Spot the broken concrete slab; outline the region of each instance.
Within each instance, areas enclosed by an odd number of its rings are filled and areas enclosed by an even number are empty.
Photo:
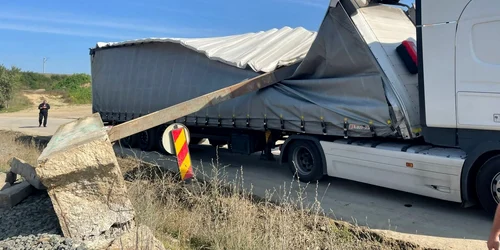
[[[89,116],[76,120],[61,126],[54,135],[38,159],[38,164],[35,169],[37,175],[46,188],[51,199],[64,236],[76,239],[83,239],[99,235],[114,226],[132,222],[136,214],[128,197],[124,180],[111,144],[98,113]]]
[[[37,189],[41,190],[45,190],[46,188],[41,182],[38,176],[37,175],[34,167],[22,160],[15,157],[11,159],[11,163],[10,165],[11,167],[10,172],[21,176],[34,187]]]
[[[34,190],[34,189],[27,181],[23,181],[23,182],[15,184],[1,191],[0,192],[0,207],[5,208],[11,208],[18,204],[19,203],[31,194]]]

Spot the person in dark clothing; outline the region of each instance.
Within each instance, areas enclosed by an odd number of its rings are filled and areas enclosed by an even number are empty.
[[[40,105],[39,103],[38,109],[40,110],[39,115],[39,128],[42,124],[42,119],[43,121],[43,125],[45,128],[47,124],[48,112],[49,108],[50,110],[50,106],[44,99],[43,101]]]

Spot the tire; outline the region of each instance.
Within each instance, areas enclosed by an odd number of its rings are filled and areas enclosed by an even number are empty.
[[[480,203],[484,210],[489,214],[493,216],[495,213],[498,203],[500,200],[500,156],[495,156],[484,163],[479,170],[476,179],[476,194]]]
[[[138,142],[138,139],[137,141],[138,136],[136,135],[132,135],[127,137],[126,137],[120,140],[120,143],[122,147],[129,148],[135,148],[137,146]]]
[[[323,172],[324,166],[322,159],[321,154],[317,147],[313,142],[304,140],[297,140],[292,143],[288,148],[288,165],[290,170],[294,175],[294,176],[299,178],[300,181],[305,182],[313,182],[319,180],[324,176]]]
[[[138,134],[139,146],[140,150],[145,151],[153,151],[155,148],[155,144],[157,143],[156,134],[156,129],[148,129],[150,130],[144,131]]]

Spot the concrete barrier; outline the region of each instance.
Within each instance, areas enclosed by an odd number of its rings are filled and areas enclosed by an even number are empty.
[[[31,194],[34,190],[33,186],[32,186],[26,181],[24,181],[20,183],[17,183],[5,189],[0,191],[0,207],[3,208],[9,208],[9,209],[13,207],[19,203]]]

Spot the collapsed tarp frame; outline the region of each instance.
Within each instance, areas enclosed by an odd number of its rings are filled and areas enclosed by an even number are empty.
[[[399,136],[398,123],[405,121],[393,122],[394,115],[386,98],[383,84],[385,80],[379,67],[372,61],[365,58],[372,56],[368,47],[359,36],[354,37],[357,31],[340,3],[336,6],[329,8],[319,32],[324,34],[324,38],[315,40],[309,52],[301,63],[293,79],[286,80],[276,86],[264,89],[256,94],[245,98],[257,98],[255,103],[263,106],[258,115],[243,114],[241,110],[238,118],[223,104],[226,112],[215,114],[214,109],[205,111],[206,115],[193,114],[185,118],[185,125],[241,128],[261,130],[274,129],[295,133],[306,133],[348,137]],[[92,63],[93,75],[93,83],[99,88],[108,88],[97,91],[93,88],[97,95],[114,95],[120,91],[110,89],[106,84],[116,84],[121,79],[110,75],[114,73],[108,67],[121,67],[118,72],[125,70],[124,62],[120,61],[118,66],[109,61],[102,65]],[[144,115],[126,107],[105,105],[117,105],[104,100],[108,96],[98,96],[93,106],[95,112],[99,112],[104,120],[110,121],[121,122]],[[352,83],[352,88],[366,87],[366,93],[358,93],[364,89],[349,90],[347,97],[339,93],[337,102],[321,102],[321,92],[328,86],[332,88],[339,87],[339,91],[344,91]],[[320,61],[321,55],[326,56],[343,55],[348,54],[353,62],[344,64],[336,62],[335,58],[327,58]],[[276,105],[277,100],[267,99],[271,94],[277,98],[283,98],[289,102],[293,99],[295,107],[290,110],[283,110],[287,104],[280,103]],[[348,39],[349,43],[340,48],[349,52],[336,51],[331,42],[335,42],[340,46],[339,39]],[[237,102],[227,101],[241,109],[250,109],[249,103],[256,104],[244,99],[237,106]],[[110,48],[93,51],[92,59],[106,60],[105,54],[99,58],[97,52],[114,51]],[[236,75],[253,74],[245,71],[235,72],[234,70],[223,77],[236,77]],[[346,103],[354,103],[353,109],[338,102],[343,98],[349,98]],[[329,25],[343,30],[337,30],[335,34],[329,31]],[[112,52],[117,59],[124,56],[121,52]],[[145,50],[150,50],[150,44],[136,45],[136,47],[143,46]],[[345,69],[352,74],[346,76],[340,70]],[[129,46],[121,46],[114,48],[120,51]],[[234,78],[230,83],[243,80]],[[303,112],[307,112],[308,119],[305,119]],[[102,72],[109,74],[105,76],[98,75]],[[350,37],[339,38],[342,34]],[[133,53],[138,53],[140,49],[135,49]],[[332,49],[335,51],[322,51],[326,49]],[[358,71],[355,65],[361,65]],[[128,112],[119,112],[125,108]],[[161,89],[153,89],[152,93]],[[171,94],[166,92],[168,99]],[[149,108],[145,107],[138,110],[144,110]],[[153,79],[147,79],[155,84]],[[135,75],[136,79],[143,79]],[[330,39],[325,42],[321,39]],[[169,105],[176,104],[171,101]],[[155,99],[150,96],[145,98]],[[288,113],[283,116],[282,112]],[[178,83],[168,83],[172,85]],[[351,95],[357,91],[356,95]]]

